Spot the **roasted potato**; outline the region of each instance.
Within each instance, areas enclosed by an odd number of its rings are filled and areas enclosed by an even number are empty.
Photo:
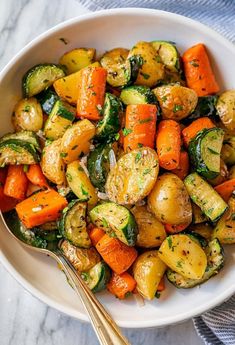
[[[176,121],[180,121],[186,117],[191,113],[192,113],[196,106],[198,101],[197,95],[195,91],[186,87],[184,87],[178,84],[173,85],[165,85],[157,87],[153,91],[158,100],[161,108],[162,114],[163,119],[172,119]]]
[[[190,227],[190,231],[191,231],[195,232],[203,237],[207,240],[210,240],[212,235],[212,230],[213,230],[212,226],[208,223],[201,223],[199,224],[195,224],[191,226]]]
[[[122,156],[118,161],[114,168],[109,172],[105,187],[106,193],[111,201],[121,204],[134,204],[148,195],[155,183],[158,175],[159,167],[157,154],[153,149],[146,147],[141,147],[143,148],[136,149]]]
[[[81,200],[87,200],[88,204],[94,206],[97,202],[98,198],[97,197],[96,191],[89,178],[80,164],[79,161],[74,161],[67,166],[66,177],[68,184],[72,190],[75,195]]]
[[[224,139],[224,140],[221,152],[221,157],[224,162],[228,165],[234,165],[235,163],[235,135],[233,135],[225,134]]]
[[[36,132],[40,130],[42,128],[43,124],[43,114],[41,106],[37,99],[33,97],[29,98],[26,98],[21,100],[16,104],[12,117],[12,123],[16,131],[27,130]]]
[[[217,112],[220,117],[221,120],[225,127],[234,132],[235,128],[235,90],[229,90],[221,94],[219,98],[216,106]]]
[[[131,209],[131,211],[134,216],[138,226],[139,233],[138,233],[136,245],[140,247],[148,248],[152,248],[160,246],[163,241],[166,237],[166,234],[165,229],[162,223],[158,221],[154,215],[148,211],[146,206],[136,206]]]
[[[42,154],[41,165],[42,170],[44,175],[52,182],[58,185],[64,184],[65,180],[65,165],[62,158],[61,157],[61,139],[57,139],[49,144],[50,145],[45,146]]]
[[[100,262],[100,257],[97,251],[93,248],[85,249],[76,247],[66,240],[64,240],[61,245],[61,248],[63,252],[70,262],[78,272],[82,272],[90,270],[93,267],[99,262]]]
[[[67,129],[62,138],[61,145],[61,155],[65,163],[68,164],[78,159],[81,154],[87,154],[90,149],[90,140],[94,137],[95,133],[95,127],[89,120],[85,119],[75,123],[71,127]]]
[[[234,165],[230,168],[229,173],[229,179],[231,179],[235,178],[235,165]]]
[[[77,48],[67,52],[60,58],[59,63],[67,68],[66,69],[66,70],[68,74],[74,73],[91,64],[93,61],[95,54],[95,49],[91,48]]]
[[[164,274],[167,267],[163,261],[159,258],[157,250],[152,250],[146,252],[142,254],[137,258],[133,267],[133,271],[134,277],[137,283],[137,289],[140,294],[145,298],[151,300],[154,298],[160,281]]]
[[[184,277],[194,279],[201,279],[205,272],[207,265],[207,258],[205,253],[199,244],[192,240],[188,235],[184,234],[175,234],[167,237],[162,244],[159,249],[159,256],[162,261],[174,271],[183,275]]]
[[[161,61],[161,59],[154,48],[151,43],[140,41],[130,50],[128,57],[129,58],[133,56],[138,56],[142,58],[142,65],[139,70],[137,78],[135,82],[136,85],[143,85],[151,87],[155,86],[158,82],[164,78],[164,66]]]
[[[234,244],[235,242],[235,195],[233,194],[230,198],[228,202],[229,208],[218,222],[216,226],[213,231],[212,238],[218,238],[219,241],[223,244]]]
[[[148,205],[150,209],[159,221],[169,224],[173,225],[177,225],[190,224],[192,220],[192,209],[190,199],[188,193],[184,184],[175,174],[169,173],[163,173],[157,180],[153,188],[148,197]]]
[[[215,178],[214,179],[210,179],[208,180],[210,184],[214,186],[218,185],[222,183],[227,179],[229,174],[228,171],[227,167],[225,163],[221,158],[220,161],[220,171],[219,175]]]

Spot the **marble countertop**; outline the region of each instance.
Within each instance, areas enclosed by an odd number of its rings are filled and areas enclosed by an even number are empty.
[[[49,307],[32,296],[14,280],[0,263],[0,275],[1,279],[0,290],[0,345],[55,345],[94,345],[99,344],[90,325],[79,321],[62,314],[57,311]],[[40,33],[65,20],[88,12],[87,10],[80,5],[74,0],[0,0],[0,69],[26,44]],[[201,345],[202,341],[198,337],[194,329],[192,321],[190,320],[179,325],[165,327],[160,329],[138,330],[124,330],[125,335],[128,337],[132,345]]]

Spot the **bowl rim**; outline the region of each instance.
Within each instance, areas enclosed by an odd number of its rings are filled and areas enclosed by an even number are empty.
[[[119,9],[109,9],[80,15],[62,22],[56,25],[34,38],[15,55],[0,72],[0,82],[5,77],[12,67],[26,52],[39,43],[65,27],[73,26],[74,24],[100,17],[107,17],[119,15],[131,15],[160,16],[167,19],[172,19],[177,22],[184,23],[197,29],[204,30],[207,34],[213,38],[223,40],[223,44],[235,55],[235,45],[214,30],[199,22],[188,17],[170,12],[159,10],[143,8],[121,8]],[[235,284],[227,289],[221,294],[204,304],[194,309],[193,311],[183,312],[176,316],[172,315],[159,320],[142,320],[141,322],[129,320],[125,321],[117,320],[118,325],[125,328],[140,328],[161,327],[174,324],[179,323],[203,313],[227,300],[235,291]],[[43,293],[32,285],[26,278],[22,277],[13,265],[8,260],[0,247],[0,261],[7,270],[18,282],[22,286],[35,297],[41,301],[63,313],[73,317],[82,321],[88,321],[87,315],[79,311],[74,312],[74,310],[66,306],[62,306],[59,302],[53,301],[44,293]]]

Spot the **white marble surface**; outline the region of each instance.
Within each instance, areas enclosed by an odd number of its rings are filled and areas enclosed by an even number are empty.
[[[90,325],[78,321],[60,313],[44,304],[32,296],[19,285],[0,264],[0,345],[96,345],[98,343]],[[26,44],[32,39],[41,33],[60,22],[73,17],[87,12],[87,10],[79,5],[75,0],[0,0],[0,69]],[[140,330],[125,330],[124,332],[129,339],[132,345],[199,345],[203,343],[198,337],[193,327],[192,321],[188,321],[178,325],[158,329]]]

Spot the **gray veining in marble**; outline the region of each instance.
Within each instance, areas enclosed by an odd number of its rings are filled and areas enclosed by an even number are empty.
[[[98,343],[90,325],[79,321],[62,314],[55,310],[47,306],[32,296],[21,287],[0,264],[0,345],[97,345]],[[75,0],[0,0],[0,69],[26,44],[32,39],[49,28],[65,20],[87,12],[87,10],[83,8]],[[178,325],[159,329],[139,330],[125,330],[124,332],[129,339],[132,345],[201,345],[202,341],[197,336],[191,320]]]

